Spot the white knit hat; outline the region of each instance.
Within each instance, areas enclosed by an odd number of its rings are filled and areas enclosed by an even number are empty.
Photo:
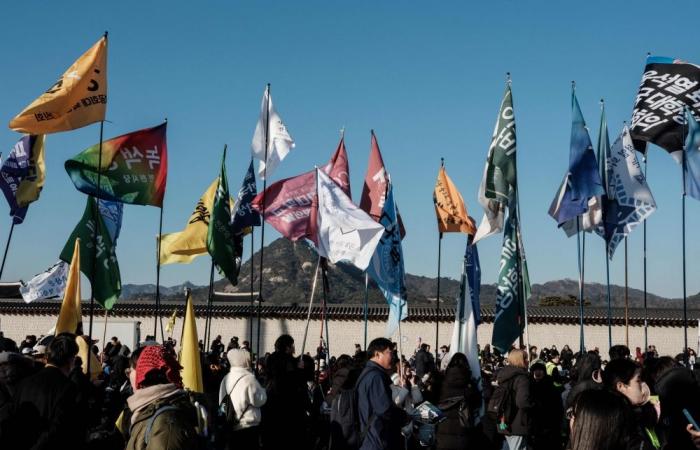
[[[251,363],[250,354],[248,351],[241,349],[232,349],[227,352],[227,358],[231,366],[234,367],[249,368]]]

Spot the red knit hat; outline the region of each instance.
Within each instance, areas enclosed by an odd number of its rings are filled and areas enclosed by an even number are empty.
[[[154,345],[145,347],[139,356],[136,366],[136,387],[140,388],[148,373],[153,370],[163,370],[168,380],[172,383],[181,388],[182,386],[182,379],[180,373],[182,368],[175,358],[173,354],[160,345]]]

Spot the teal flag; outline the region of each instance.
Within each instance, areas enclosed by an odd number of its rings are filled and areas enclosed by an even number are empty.
[[[525,300],[530,296],[530,287],[527,267],[524,263],[517,216],[512,210],[505,224],[503,244],[500,261],[500,270],[498,278],[497,299],[492,341],[493,346],[503,353],[508,352],[512,344],[521,335],[525,321]]]
[[[120,272],[115,250],[115,245],[111,237],[102,215],[97,213],[97,205],[94,197],[87,195],[87,202],[84,214],[70,236],[60,255],[60,260],[70,263],[73,255],[75,238],[80,238],[80,270],[90,280],[94,299],[107,310],[111,309],[121,294],[121,285]]]
[[[242,247],[242,236],[234,233],[231,221],[231,204],[225,166],[226,148],[224,148],[218,185],[211,213],[207,238],[207,249],[214,263],[219,270],[232,284],[236,286],[241,263]]]

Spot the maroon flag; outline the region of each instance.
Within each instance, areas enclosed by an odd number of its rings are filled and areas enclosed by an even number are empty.
[[[260,193],[252,200],[252,207],[262,214],[263,210],[263,196],[265,200],[264,220],[270,224],[286,238],[295,241],[305,238],[313,239],[315,235],[315,228],[310,219],[312,203],[316,194],[316,184],[315,171],[310,171],[299,175],[278,181],[269,186],[264,193]],[[348,160],[343,138],[342,137],[337,149],[330,161],[323,169],[341,188],[349,196],[350,189]]]

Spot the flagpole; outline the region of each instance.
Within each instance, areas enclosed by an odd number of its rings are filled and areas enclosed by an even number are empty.
[[[625,345],[629,348],[629,313],[628,290],[628,241],[627,236],[625,236],[624,243],[624,257],[625,263],[624,263],[625,293],[624,295],[625,299]]]
[[[612,335],[611,312],[611,291],[610,280],[609,257],[609,252],[610,244],[607,238],[605,242],[605,247],[606,251],[604,256],[605,260],[606,268],[606,274],[607,296],[607,314],[608,334],[608,338],[609,348],[612,347]]]
[[[647,222],[645,217],[643,224],[643,288],[644,310],[644,352],[648,347],[648,316],[647,293]],[[643,157],[644,167],[644,175],[646,181],[647,175],[647,158],[645,153]]]
[[[256,357],[259,358],[260,350],[261,308],[263,301],[263,289],[264,249],[265,220],[266,200],[266,195],[267,177],[266,173],[269,147],[269,123],[271,86],[269,82],[267,85],[267,101],[265,119],[265,155],[263,171],[262,215],[261,232],[260,253],[259,286],[257,313],[257,332]]]
[[[303,337],[302,344],[301,355],[305,354],[305,349],[308,333],[311,316],[313,300],[315,295],[316,285],[318,276],[318,272],[321,260],[321,258],[319,255],[316,268],[314,272],[314,277],[313,277],[311,293],[309,301],[309,305],[308,309],[307,318],[304,334],[304,339]]]
[[[436,362],[438,357],[439,351],[439,332],[440,310],[440,287],[441,265],[441,246],[443,234],[442,232],[439,232],[438,246],[438,250],[437,287],[436,310],[436,340],[435,344]]]
[[[579,305],[580,327],[580,346],[579,350],[582,354],[585,348],[584,335],[584,308],[583,285],[583,260],[582,253],[580,224],[581,216],[576,216],[577,238],[577,247],[578,257],[577,257],[579,277]],[[585,238],[585,231],[584,233],[584,240]]]
[[[364,301],[364,350],[366,351],[367,347],[368,329],[368,290],[369,280],[368,274],[369,273],[365,272],[365,278]]]
[[[14,227],[15,225],[14,218],[13,218],[11,226],[6,244],[2,261],[2,265],[0,267],[0,279],[2,279],[2,275],[4,271],[4,268],[11,240],[13,233]]]
[[[161,239],[162,235],[163,213],[163,208],[161,204],[160,211],[159,226],[158,237],[159,235],[157,246],[157,267],[156,273],[155,306],[154,334],[154,338],[157,334],[158,323],[160,320],[161,336],[163,344],[165,341],[160,313],[160,280],[161,258]]]
[[[205,321],[204,345],[205,351],[209,352],[210,348],[209,340],[211,329],[211,312],[213,300],[213,295],[214,289],[213,285],[214,279],[214,262],[212,258],[210,273],[210,276],[208,298]]]
[[[327,300],[329,287],[327,273],[327,262],[324,258],[321,262],[322,279],[323,305],[323,314],[325,323],[326,337],[325,344],[326,342],[326,354],[327,362],[330,358],[329,331],[329,326],[327,308]]]
[[[105,309],[104,327],[103,332],[103,339],[102,343],[103,349],[104,350],[106,344],[107,326],[108,320],[108,316],[109,310]]]
[[[250,321],[249,340],[249,345],[251,354],[252,354],[253,336],[253,328],[255,320],[255,313],[254,280],[254,225],[251,228],[251,241],[250,239],[251,247],[250,265],[251,270],[250,281],[250,304],[249,317]],[[255,364],[256,370],[257,372],[257,364]]]
[[[684,360],[687,364],[688,358],[688,331],[687,302],[687,283],[686,260],[686,167],[687,163],[686,159],[685,132],[685,128],[682,135],[683,139],[682,164],[682,239],[682,265],[683,275],[682,279],[683,283],[683,308],[684,330],[684,348],[683,350]],[[684,120],[684,129],[686,124],[686,120]]]

